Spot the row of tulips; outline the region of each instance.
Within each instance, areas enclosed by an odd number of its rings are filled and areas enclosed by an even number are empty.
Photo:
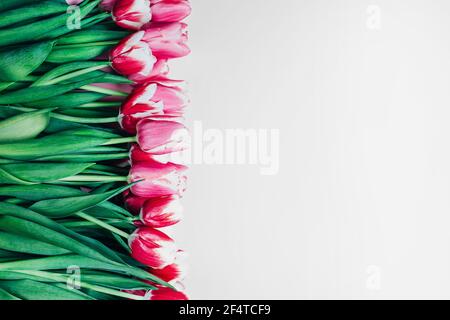
[[[185,254],[167,234],[166,230],[181,220],[182,210],[180,200],[185,190],[187,168],[181,164],[163,161],[162,157],[188,148],[188,131],[182,123],[184,109],[188,103],[181,81],[168,79],[168,61],[188,54],[186,24],[181,22],[191,11],[188,0],[45,0],[37,3],[29,0],[2,0],[0,9],[0,299],[119,299],[152,300],[186,299],[183,288]],[[81,29],[67,28],[67,4],[79,6]],[[79,271],[78,281],[71,275],[74,267]]]

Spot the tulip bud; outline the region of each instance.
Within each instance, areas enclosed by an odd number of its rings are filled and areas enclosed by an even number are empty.
[[[127,189],[124,193],[124,198],[125,206],[131,213],[136,215],[140,214],[140,212],[144,204],[148,199],[134,195],[133,193],[128,190]]]
[[[185,251],[179,250],[175,259],[175,262],[161,269],[151,269],[151,273],[156,276],[160,279],[166,282],[174,284],[184,280],[186,276],[186,266],[185,262],[186,256]]]
[[[174,262],[177,252],[176,246],[173,240],[164,233],[155,229],[145,227],[143,228],[139,228],[132,234],[130,236],[128,241],[132,252],[132,257],[136,260],[152,268],[156,268],[158,269],[166,267]]]
[[[100,4],[100,6],[103,10],[108,11],[112,11],[115,4],[116,0],[102,0]]]
[[[182,110],[188,103],[188,99],[179,87],[168,87],[152,82],[136,87],[134,90],[124,103],[121,108],[119,116],[119,123],[124,130],[131,134],[136,134],[137,131],[136,126],[139,121],[146,118],[150,118],[154,116],[177,117],[181,116]]]
[[[150,22],[152,15],[150,7],[150,0],[117,0],[114,5],[112,9],[112,16],[117,25],[126,29],[139,30],[141,27]]]
[[[183,213],[183,208],[178,197],[176,196],[170,196],[172,197],[153,198],[148,200],[144,203],[140,213],[140,218],[144,225],[149,227],[156,228],[162,228],[174,225],[181,221]]]
[[[188,297],[183,293],[179,291],[176,291],[170,288],[160,287],[156,290],[152,290],[145,296],[149,297],[149,300],[161,300],[165,301],[174,300],[188,300]]]
[[[151,8],[153,17],[151,21],[158,22],[175,22],[180,21],[189,16],[191,12],[191,8],[190,4],[188,0],[151,0]]]
[[[191,51],[187,44],[188,38],[187,26],[185,23],[176,22],[172,23],[153,23],[144,29],[145,33],[143,41],[147,42],[150,46],[154,55],[159,58],[166,59],[182,57],[188,55]]]
[[[148,44],[142,40],[145,33],[141,31],[129,36],[124,39],[111,51],[110,58],[113,68],[119,73],[129,78],[134,81],[141,81],[151,76],[153,71],[153,67],[157,60],[152,54],[151,50]]]
[[[187,179],[186,175],[187,167],[182,165],[175,164],[170,162],[165,164],[154,161],[150,161],[143,163],[132,164],[129,176],[129,182],[139,182],[131,187],[132,194],[142,197],[149,198],[175,195],[182,196],[186,189],[186,185]]]
[[[143,151],[157,155],[166,154],[185,150],[189,148],[189,141],[190,137],[188,129],[182,124],[178,122],[162,120],[163,121],[157,121],[149,119],[143,119],[137,123],[137,140],[139,145]]]

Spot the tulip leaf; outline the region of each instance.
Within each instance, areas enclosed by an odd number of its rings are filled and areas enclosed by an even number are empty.
[[[64,131],[40,138],[12,143],[0,144],[0,157],[9,159],[20,160],[29,160],[54,155],[73,152],[80,152],[84,149],[99,146],[105,143],[110,139],[118,136],[110,133],[106,131],[90,129],[81,129],[77,129]]]
[[[105,97],[105,95],[100,93],[88,92],[81,92],[77,93],[69,93],[47,99],[34,101],[33,102],[25,103],[24,106],[36,108],[48,108],[57,107],[61,109],[64,108],[79,106],[85,104],[94,102],[99,100]]]
[[[4,281],[0,282],[0,287],[6,290],[15,296],[25,300],[91,300],[93,299],[82,293],[76,290],[36,281],[30,280],[18,280],[16,281]]]
[[[49,256],[60,255],[69,253],[69,251],[53,245],[33,239],[9,233],[1,232],[0,230],[0,248],[11,251],[22,253],[38,255],[47,255]]]
[[[46,36],[54,30],[60,28],[66,28],[65,33],[73,31],[69,28],[67,28],[67,13],[65,13],[52,17],[38,20],[38,21],[0,30],[0,46],[4,46],[22,43],[32,41]],[[83,18],[98,6],[99,1],[97,0],[88,3],[80,8],[80,18]],[[2,0],[3,2],[8,0]]]
[[[19,81],[24,79],[42,64],[49,56],[53,49],[54,42],[50,41],[43,42],[1,51],[0,54],[0,81]]]
[[[56,1],[43,1],[39,3],[35,3],[12,10],[7,11],[2,13],[0,17],[0,28],[18,23],[24,22],[31,19],[36,18],[42,18],[49,15],[65,12],[67,11],[67,3],[60,2]]]
[[[72,238],[61,233],[33,222],[15,217],[11,216],[0,216],[0,229],[9,232],[34,239],[60,247],[74,253],[84,256],[99,260],[100,261],[108,262],[111,261],[97,251],[86,245]]]
[[[12,164],[0,165],[0,183],[9,184],[23,184],[27,185],[32,184],[50,182],[73,176],[93,165],[93,163],[36,163],[32,165],[25,163],[18,163],[16,164]]]
[[[64,198],[43,200],[32,205],[29,209],[47,216],[54,218],[62,218],[95,206],[100,204],[130,188],[131,184],[126,186],[100,194],[89,194],[80,196]]]
[[[93,45],[91,46],[70,48],[60,47],[62,48],[55,47],[51,54],[49,54],[46,60],[47,62],[60,64],[65,63],[79,61],[83,61],[93,59],[107,52],[111,47],[111,45],[101,46],[97,46]]]
[[[10,204],[3,202],[2,204],[0,201],[0,216],[4,215],[8,215],[24,219],[36,223],[72,238],[90,247],[95,249],[103,255],[115,263],[123,263],[123,260],[112,250],[100,242],[96,240],[79,234],[44,216],[35,212],[16,205]]]
[[[17,141],[35,138],[36,137],[47,128],[50,118],[50,111],[52,111],[47,109],[34,112],[30,112],[17,115],[6,119],[7,120],[0,121],[0,143],[4,143]]]
[[[22,89],[15,91],[5,93],[0,96],[0,104],[22,104],[40,100],[47,99],[67,93],[75,89],[77,89],[86,85],[98,82],[102,82],[103,76],[97,76],[77,82],[66,84],[59,84],[44,86],[30,87]]]

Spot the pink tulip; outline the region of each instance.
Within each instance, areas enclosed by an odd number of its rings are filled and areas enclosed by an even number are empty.
[[[174,263],[167,266],[161,269],[152,269],[150,272],[157,277],[162,280],[169,283],[178,283],[184,280],[186,276],[186,272],[185,255],[184,251],[179,250],[175,259]]]
[[[187,179],[186,175],[187,167],[185,166],[172,163],[160,163],[156,161],[150,161],[146,162],[132,164],[129,176],[130,183],[140,181],[131,187],[131,192],[135,195],[140,197],[149,198],[175,195],[182,196],[186,189],[186,185]]]
[[[175,22],[180,21],[189,16],[191,12],[191,8],[190,4],[188,0],[151,0],[152,20],[154,22]]]
[[[153,290],[148,293],[149,300],[160,300],[164,301],[177,300],[188,300],[188,297],[183,293],[179,291],[176,291],[170,288],[163,287],[159,287],[158,290]]]
[[[85,0],[66,0],[66,3],[69,5],[77,5],[83,2]]]
[[[143,119],[137,123],[137,135],[136,135],[139,146],[145,152],[151,153],[155,155],[159,155],[182,151],[189,149],[189,138],[190,138],[188,129],[181,123],[173,121],[161,120]]]
[[[124,28],[134,30],[139,30],[143,26],[151,21],[152,15],[150,7],[150,0],[116,0],[116,1],[112,9],[112,16],[117,25]]]
[[[150,118],[154,116],[179,117],[182,115],[182,109],[187,105],[188,99],[180,87],[167,87],[154,82],[149,82],[147,83],[136,87],[132,93],[122,105],[119,116],[119,122],[124,130],[131,134],[136,134],[137,130],[136,126],[139,121],[146,118]]]
[[[113,49],[110,54],[110,59],[112,63],[112,67],[118,72],[134,81],[140,81],[146,79],[152,75],[153,68],[157,60],[152,54],[151,50],[148,44],[142,40],[145,33],[141,31],[127,37],[120,42],[118,46]]]
[[[143,297],[149,300],[160,300],[164,301],[177,300],[188,300],[188,297],[183,293],[179,291],[174,290],[170,288],[166,288],[159,285],[154,285],[153,283],[154,286],[158,288],[159,289],[148,291],[148,292],[144,290],[124,290],[124,292],[132,294]]]
[[[130,235],[128,242],[132,252],[132,257],[136,260],[152,268],[156,268],[158,269],[163,268],[173,263],[176,257],[177,251],[174,241],[164,233],[155,229],[144,227],[142,228],[138,228],[134,233]]]
[[[106,11],[112,11],[116,1],[118,0],[102,0],[102,1],[100,5],[101,8]]]
[[[188,55],[191,51],[187,44],[188,38],[187,26],[185,23],[176,22],[172,23],[152,23],[144,29],[145,33],[143,40],[149,44],[155,57],[166,59],[182,57]]]
[[[140,218],[144,225],[149,227],[156,228],[162,228],[174,225],[181,221],[183,213],[183,208],[180,202],[179,197],[175,196],[165,197],[148,199],[143,205],[140,214]]]

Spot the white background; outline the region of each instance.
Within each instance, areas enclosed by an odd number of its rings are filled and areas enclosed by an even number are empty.
[[[200,120],[205,128],[226,129],[231,128],[280,129],[280,172],[274,176],[261,176],[256,166],[193,166],[190,173],[190,186],[185,200],[186,218],[177,231],[177,241],[189,252],[190,274],[186,283],[191,299],[423,298],[450,298],[450,142],[450,2],[445,0],[304,0],[193,0],[194,11],[189,21],[193,55],[174,64],[175,75],[189,80],[192,103],[188,121]],[[369,5],[377,5],[381,11],[381,30],[368,29]]]

